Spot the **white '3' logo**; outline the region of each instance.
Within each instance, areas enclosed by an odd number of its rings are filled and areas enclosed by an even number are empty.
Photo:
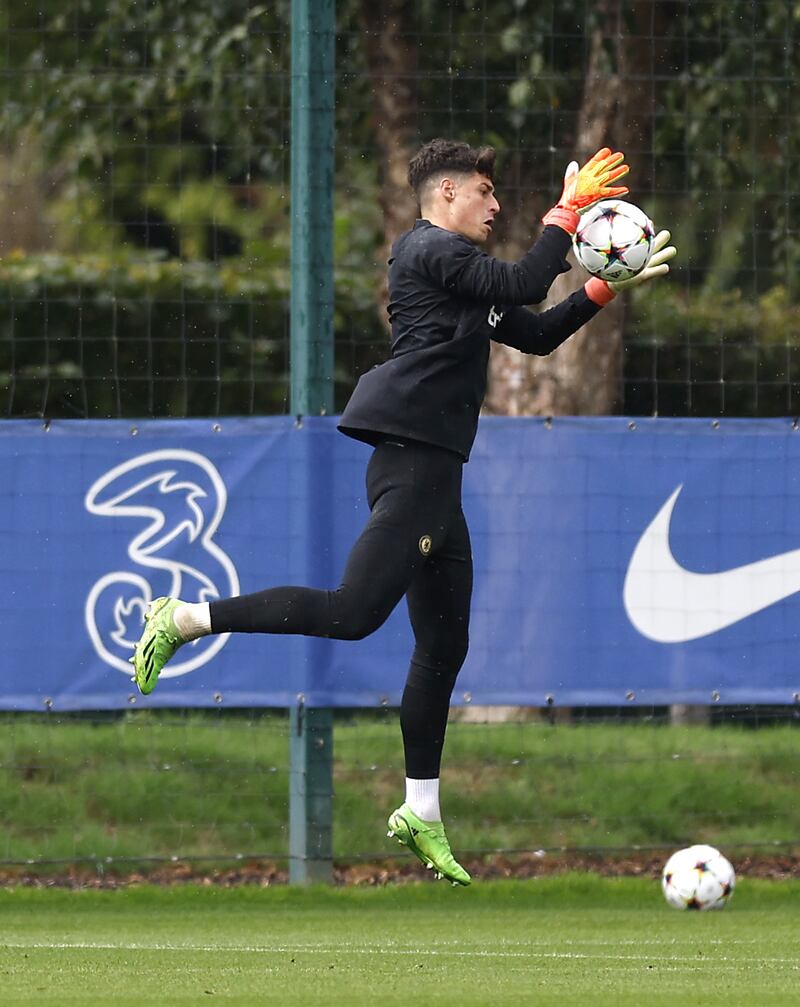
[[[195,452],[176,449],[154,451],[136,457],[111,469],[93,483],[85,496],[85,507],[93,515],[116,518],[119,527],[131,528],[127,554],[131,567],[107,573],[92,586],[85,604],[86,628],[97,654],[108,664],[130,676],[128,659],[139,636],[145,610],[154,596],[150,581],[158,581],[160,590],[154,593],[203,603],[239,593],[238,575],[231,559],[213,540],[226,506],[228,493],[216,467],[204,456]],[[180,676],[206,663],[224,646],[229,634],[203,638],[178,652],[185,659],[168,664],[161,677]]]

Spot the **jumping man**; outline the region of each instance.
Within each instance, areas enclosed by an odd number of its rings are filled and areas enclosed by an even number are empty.
[[[613,185],[628,172],[623,155],[603,148],[580,170],[576,161],[568,166],[560,202],[544,216],[544,232],[518,263],[501,261],[482,251],[501,209],[494,188],[495,151],[489,147],[475,149],[463,142],[435,139],[424,145],[410,162],[408,176],[421,208],[420,220],[394,243],[389,261],[389,312],[392,329],[391,358],[362,376],[338,423],[340,431],[374,446],[365,477],[370,518],[351,550],[339,587],[329,591],[288,585],[211,603],[192,604],[169,598],[155,599],[146,616],[146,627],[131,659],[140,692],[151,693],[164,666],[182,644],[211,633],[297,634],[348,640],[360,640],[380,627],[405,595],[415,644],[399,711],[406,772],[405,802],[389,816],[389,831],[441,877],[468,886],[471,877],[453,857],[443,826],[439,802],[439,775],[451,693],[467,652],[472,584],[472,554],[461,502],[462,467],[469,457],[485,392],[490,339],[536,355],[549,354],[597,313],[621,289],[666,273],[676,249],[668,247],[669,231],[658,234],[649,266],[632,280],[609,284],[594,277],[562,302],[538,315],[524,306],[542,302],[556,277],[570,268],[565,259],[582,210],[601,199],[623,195],[628,188]]]

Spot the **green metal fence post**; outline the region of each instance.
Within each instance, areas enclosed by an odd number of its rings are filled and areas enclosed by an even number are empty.
[[[333,710],[306,708],[302,703],[290,710],[290,845],[289,878],[291,884],[303,884],[332,881],[332,785]]]
[[[291,371],[291,411],[296,416],[329,414],[333,408],[333,230],[335,62],[335,0],[292,0],[291,204],[291,310],[290,333]]]
[[[333,227],[335,63],[335,0],[292,0],[291,14],[292,52],[291,140],[291,319],[290,323],[291,411],[296,417],[333,413]],[[331,709],[307,709],[302,702],[290,715],[290,883],[332,882],[332,774],[333,714]]]

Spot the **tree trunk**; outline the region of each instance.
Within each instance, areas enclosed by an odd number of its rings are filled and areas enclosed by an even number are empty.
[[[582,163],[604,144],[624,151],[631,170],[632,201],[637,201],[653,189],[652,128],[654,111],[653,54],[657,1],[645,0],[623,4],[621,0],[600,0],[595,9],[596,22],[592,33],[581,108],[578,118],[574,145],[576,158]],[[622,401],[622,370],[625,299],[622,295],[605,307],[596,317],[547,358],[532,357],[493,343],[485,411],[513,415],[604,415],[613,412]],[[575,267],[554,282],[547,303],[554,304],[568,296],[586,277]]]
[[[408,163],[415,149],[417,107],[416,76],[417,67],[412,16],[414,7],[403,0],[361,0],[360,10],[373,104],[373,125],[376,143],[379,153],[380,191],[379,200],[383,211],[384,241],[381,256],[385,260],[395,239],[414,224],[417,213],[416,201],[408,186],[407,175]],[[385,310],[388,299],[386,272],[382,269],[378,297],[381,317],[388,328],[388,318]]]
[[[33,253],[51,246],[51,236],[46,211],[46,181],[41,165],[35,140],[30,136],[24,135],[14,148],[0,150],[0,256],[5,256],[14,251]]]

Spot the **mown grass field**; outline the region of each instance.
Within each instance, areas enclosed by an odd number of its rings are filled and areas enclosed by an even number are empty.
[[[296,889],[223,889],[186,886],[129,888],[113,892],[15,889],[0,891],[0,1001],[5,1005],[177,1005],[221,1002],[234,1005],[340,1005],[350,1007],[420,1004],[459,1007],[530,1005],[541,1007],[673,1007],[678,1004],[708,1007],[795,1007],[800,987],[800,944],[798,937],[800,882],[741,881],[732,905],[718,913],[681,913],[666,907],[655,882],[639,878],[603,879],[588,874],[525,881],[487,882],[462,891],[431,883],[380,888]]]
[[[443,811],[453,847],[463,854],[484,850],[641,847],[671,848],[697,841],[714,842],[732,855],[749,844],[796,843],[800,840],[800,803],[796,798],[800,767],[798,727],[789,725],[753,730],[743,728],[610,723],[551,726],[540,723],[484,725],[453,723],[449,729],[442,784]],[[119,860],[154,858],[231,857],[254,854],[281,857],[287,855],[289,767],[287,718],[136,713],[114,721],[4,719],[0,737],[0,861],[98,859],[111,871]],[[385,818],[402,798],[403,771],[397,717],[390,711],[382,721],[360,717],[337,723],[334,733],[334,853],[338,859],[394,856],[400,848],[386,839]]]

